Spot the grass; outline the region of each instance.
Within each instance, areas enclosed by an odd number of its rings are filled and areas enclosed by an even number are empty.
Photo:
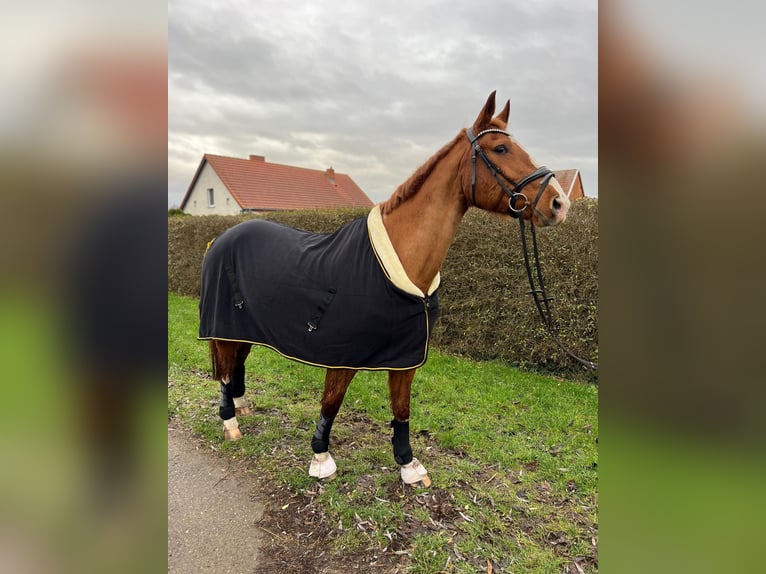
[[[394,563],[411,572],[486,572],[490,564],[494,572],[563,572],[574,563],[585,572],[597,571],[597,474],[598,452],[597,387],[522,372],[499,363],[468,361],[432,350],[427,364],[418,371],[413,388],[410,423],[413,452],[425,464],[434,483],[430,489],[403,488],[391,450],[386,374],[360,371],[351,385],[333,430],[331,449],[339,465],[339,477],[329,484],[319,484],[307,476],[311,435],[318,412],[323,380],[323,371],[286,360],[266,349],[254,348],[247,364],[248,395],[255,407],[255,415],[239,418],[244,438],[236,443],[224,443],[217,411],[218,387],[209,377],[208,344],[196,340],[197,299],[169,295],[168,412],[229,457],[241,459],[271,479],[276,488],[310,506],[325,535],[321,548],[374,566]]]

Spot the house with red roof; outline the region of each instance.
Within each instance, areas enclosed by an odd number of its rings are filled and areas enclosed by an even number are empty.
[[[347,174],[338,173],[331,167],[323,171],[266,162],[264,155],[250,155],[248,159],[243,159],[205,153],[179,207],[186,213],[194,215],[232,215],[244,212],[351,207],[372,207],[374,203]]]
[[[555,178],[561,186],[565,194],[570,200],[574,200],[585,197],[584,191],[580,174],[579,169],[569,169],[567,170],[554,171]]]

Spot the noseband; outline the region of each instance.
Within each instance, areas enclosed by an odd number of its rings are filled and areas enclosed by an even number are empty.
[[[520,214],[530,205],[528,198],[522,192],[523,188],[530,183],[543,177],[539,191],[531,206],[534,211],[542,195],[554,173],[544,165],[540,167],[517,182],[505,175],[500,168],[491,161],[478,142],[480,137],[489,133],[500,133],[510,137],[509,133],[501,129],[493,128],[484,130],[475,135],[472,129],[468,128],[466,133],[472,148],[471,196],[473,205],[476,206],[476,159],[477,155],[481,158],[498,184],[508,197],[509,215],[514,218],[519,218]],[[524,203],[520,207],[516,205],[521,198]],[[505,182],[511,185],[514,189],[509,189]]]
[[[477,155],[482,159],[492,175],[508,197],[509,215],[519,220],[521,241],[524,260],[530,287],[528,294],[532,295],[535,305],[544,324],[552,338],[565,353],[584,366],[594,370],[598,368],[597,363],[577,357],[556,335],[550,305],[552,298],[547,295],[543,280],[534,225],[530,225],[535,271],[533,272],[525,231],[524,218],[520,215],[530,204],[533,211],[537,211],[537,205],[549,181],[555,174],[543,165],[517,182],[507,176],[492,162],[478,143],[480,137],[488,133],[500,133],[511,137],[508,132],[496,128],[486,129],[475,135],[470,127],[466,132],[472,147],[472,163],[471,188],[472,204],[476,207],[476,159]],[[540,189],[533,203],[529,203],[528,197],[521,192],[526,185],[542,177]],[[516,202],[522,197],[524,202],[521,207],[517,207]],[[509,189],[505,182],[511,185],[514,189]]]

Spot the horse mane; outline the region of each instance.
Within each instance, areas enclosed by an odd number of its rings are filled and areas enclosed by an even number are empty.
[[[381,204],[381,213],[384,215],[390,213],[401,204],[418,192],[427,178],[431,175],[437,165],[454,147],[459,141],[465,137],[465,129],[463,129],[453,140],[445,145],[431,157],[410,176],[406,181],[399,185],[390,198]]]

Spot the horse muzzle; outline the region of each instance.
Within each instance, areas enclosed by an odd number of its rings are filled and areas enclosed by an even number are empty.
[[[546,194],[538,200],[532,209],[530,218],[532,223],[539,227],[555,226],[561,223],[566,219],[571,203],[569,199],[564,194],[559,192],[551,197]],[[552,191],[558,191],[553,186]]]
[[[551,225],[556,225],[563,222],[566,218],[571,204],[570,200],[562,193],[551,199],[550,204],[551,220]]]

